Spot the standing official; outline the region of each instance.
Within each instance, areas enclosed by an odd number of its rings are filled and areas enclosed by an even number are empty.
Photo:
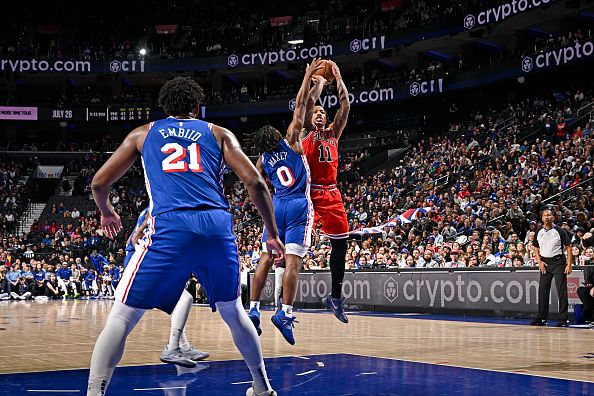
[[[569,237],[565,231],[560,227],[553,224],[554,215],[551,209],[545,209],[542,214],[543,227],[539,230],[533,243],[536,259],[541,273],[539,283],[539,296],[538,317],[529,324],[536,326],[545,326],[548,317],[549,305],[549,297],[552,280],[555,278],[555,282],[558,293],[559,307],[559,318],[556,327],[567,327],[569,323],[568,318],[568,306],[567,275],[572,272],[573,255]]]

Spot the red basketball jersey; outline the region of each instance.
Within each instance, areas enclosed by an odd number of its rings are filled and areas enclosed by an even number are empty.
[[[302,140],[302,145],[310,170],[312,184],[323,185],[335,185],[337,182],[338,156],[338,142],[332,129],[315,129],[307,134]]]

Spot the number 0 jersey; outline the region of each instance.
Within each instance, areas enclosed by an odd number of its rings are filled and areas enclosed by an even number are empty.
[[[337,181],[338,157],[338,142],[332,129],[315,129],[307,134],[302,140],[303,150],[308,162],[311,174],[311,181],[313,185],[320,185],[329,186],[336,185]]]
[[[275,190],[275,199],[298,195],[309,197],[310,189],[310,179],[309,168],[305,156],[297,154],[289,145],[285,138],[279,141],[276,151],[272,153],[265,152],[262,156],[262,162],[264,171],[271,182]]]
[[[151,216],[180,209],[228,209],[228,204],[224,196],[223,183],[223,175],[224,165],[222,152],[212,131],[212,124],[196,119],[179,119],[171,117],[151,123],[142,151],[142,163],[144,168],[146,186],[150,201],[149,211]]]

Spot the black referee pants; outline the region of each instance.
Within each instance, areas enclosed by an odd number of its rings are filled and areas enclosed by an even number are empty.
[[[540,273],[539,288],[539,295],[538,318],[546,320],[548,319],[549,307],[549,300],[551,285],[554,277],[558,294],[559,308],[559,320],[564,321],[568,320],[568,303],[567,280],[567,275],[565,274],[566,260],[564,254],[553,258],[541,258],[546,265],[546,274]]]

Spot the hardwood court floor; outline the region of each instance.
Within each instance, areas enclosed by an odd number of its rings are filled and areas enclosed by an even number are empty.
[[[299,322],[295,330],[296,346],[288,345],[270,321],[271,311],[263,311],[262,316],[263,333],[261,341],[265,357],[342,353],[346,353],[463,367],[522,373],[550,377],[587,381],[594,381],[594,359],[587,359],[585,355],[594,354],[594,330],[582,329],[533,328],[529,326],[350,315],[350,324],[342,324],[330,314],[296,312]],[[103,327],[111,306],[111,301],[0,302],[0,373],[40,371],[88,367],[95,340]],[[159,311],[149,311],[144,317],[128,339],[121,365],[135,365],[160,363],[158,356],[167,340],[169,331],[169,316]],[[197,348],[207,351],[211,354],[210,360],[240,359],[229,332],[218,314],[214,314],[206,307],[193,307],[187,326],[189,338]]]

